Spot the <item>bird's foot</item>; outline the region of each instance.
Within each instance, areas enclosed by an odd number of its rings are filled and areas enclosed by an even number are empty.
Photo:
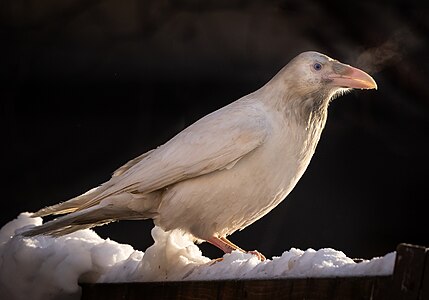
[[[246,251],[242,249],[224,237],[213,237],[208,240],[207,241],[212,244],[224,251],[226,253],[230,253],[235,250],[241,251],[241,252],[245,253],[249,253],[256,256],[260,261],[262,261],[266,260],[265,256],[261,253],[256,250],[250,251]],[[213,262],[211,265],[221,260],[223,259],[221,259]]]
[[[261,261],[265,261],[266,259],[266,258],[263,254],[256,250],[252,250],[254,251],[249,251],[245,252],[253,255],[254,255]]]
[[[217,259],[213,259],[206,264],[209,266],[211,266],[219,262],[223,261],[223,258],[215,258]]]

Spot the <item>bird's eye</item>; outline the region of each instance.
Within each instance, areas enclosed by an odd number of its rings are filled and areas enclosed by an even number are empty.
[[[318,63],[314,63],[313,67],[316,71],[320,71],[322,68],[322,64]]]

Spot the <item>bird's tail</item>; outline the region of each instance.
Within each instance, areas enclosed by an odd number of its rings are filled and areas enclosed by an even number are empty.
[[[104,199],[97,204],[88,208],[80,209],[78,197],[63,203],[50,207],[44,209],[34,214],[34,216],[43,216],[49,214],[58,214],[66,212],[71,212],[65,215],[39,226],[33,227],[19,233],[24,236],[34,236],[42,234],[55,236],[59,236],[71,233],[78,230],[90,228],[106,224],[114,221],[125,220],[139,220],[153,218],[156,214],[156,210],[158,203],[157,199],[152,195],[144,195],[138,196],[128,193],[122,193],[122,194],[111,196]],[[83,205],[87,202],[80,203]]]
[[[51,206],[46,207],[32,214],[32,217],[41,217],[51,215],[65,214],[77,211],[81,207],[85,205],[88,201],[93,199],[99,195],[109,187],[106,183],[98,187],[92,189],[81,195],[64,202],[59,203]]]

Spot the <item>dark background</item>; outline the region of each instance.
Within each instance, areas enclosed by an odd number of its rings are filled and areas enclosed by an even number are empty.
[[[429,231],[427,210],[429,102],[429,12],[424,1],[269,1],[143,1],[39,0],[27,1],[11,0],[1,2],[0,93],[2,109],[2,185],[0,227],[23,211],[32,211],[73,197],[109,179],[111,173],[128,160],[164,142],[202,116],[259,88],[293,57],[306,50],[315,50],[369,71],[378,83],[379,91],[355,91],[334,101],[331,106],[328,123],[310,167],[288,198],[269,214],[230,239],[246,249],[257,249],[269,257],[294,247],[301,249],[331,247],[344,251],[348,256],[369,258],[393,251],[398,243],[405,242],[429,246]],[[150,235],[151,221],[116,223],[96,229],[100,234],[143,250],[152,243]],[[213,257],[221,255],[213,246],[203,246],[204,253]]]

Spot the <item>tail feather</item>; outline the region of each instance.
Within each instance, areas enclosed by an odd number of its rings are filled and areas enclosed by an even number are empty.
[[[126,193],[117,195],[105,199],[98,204],[88,208],[80,209],[36,227],[33,227],[19,234],[29,237],[43,234],[45,235],[60,236],[71,233],[78,230],[90,228],[103,225],[112,222],[122,220],[140,220],[152,218],[156,215],[156,211],[159,204],[159,198],[147,195],[146,197],[136,197],[131,194]]]
[[[102,185],[92,189],[81,195],[64,202],[59,203],[51,206],[46,207],[32,214],[32,217],[41,217],[51,215],[55,215],[71,213],[77,211],[89,201],[107,189],[107,185]]]
[[[112,222],[126,219],[129,220],[145,219],[149,217],[128,209],[119,209],[113,205],[109,204],[104,206],[98,205],[84,210],[71,213],[48,222],[42,225],[31,228],[21,233],[21,235],[29,237],[43,234],[45,235],[60,236],[74,232],[78,230],[90,228],[103,225]]]
[[[117,190],[113,193],[108,193],[102,194],[107,190],[115,184],[115,182],[119,177],[148,156],[154,151],[152,150],[147,152],[132,160],[131,160],[122,166],[113,173],[112,179],[103,184],[98,187],[92,189],[85,193],[81,195],[64,202],[54,205],[46,207],[32,214],[32,217],[41,217],[49,215],[53,215],[66,214],[89,208],[97,205],[106,198],[112,196],[121,192],[127,192],[124,190],[121,191]]]

